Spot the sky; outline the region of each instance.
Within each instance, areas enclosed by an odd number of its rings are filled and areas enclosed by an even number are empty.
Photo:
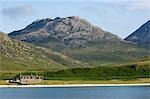
[[[126,37],[137,29],[143,24],[149,20],[150,20],[150,0],[0,0],[0,31],[7,33],[9,33],[13,31],[22,29],[34,21],[38,19],[48,18],[63,17],[74,16],[78,16],[84,19],[106,31],[108,31],[122,38]]]

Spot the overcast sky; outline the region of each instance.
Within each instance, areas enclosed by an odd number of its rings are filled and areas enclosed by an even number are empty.
[[[22,29],[28,25],[33,21],[44,18],[66,17],[71,16],[78,16],[82,18],[86,19],[93,24],[103,29],[103,30],[111,32],[117,35],[122,38],[126,37],[138,28],[143,24],[149,20],[150,20],[150,0],[21,0],[0,0],[0,31],[7,33],[9,33],[15,30],[17,30]]]

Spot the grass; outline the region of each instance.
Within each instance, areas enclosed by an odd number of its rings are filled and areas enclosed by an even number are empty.
[[[70,81],[56,80],[45,80],[40,84],[45,85],[60,85],[75,84],[143,84],[150,83],[150,78],[138,78],[140,79],[132,80],[101,80],[103,81],[99,80],[92,81],[86,80],[75,80],[71,81],[70,79]],[[15,85],[11,83],[11,84],[6,82],[6,80],[0,80],[0,85]]]
[[[133,84],[146,83],[150,83],[150,78],[139,78],[141,79],[131,80],[101,80],[103,81],[99,80],[92,81],[86,80],[81,80],[67,81],[53,80],[45,80],[43,84],[50,85],[52,85],[59,84],[57,85],[62,84]]]

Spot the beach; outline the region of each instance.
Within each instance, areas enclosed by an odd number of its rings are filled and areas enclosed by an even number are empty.
[[[31,87],[35,88],[33,87],[90,87],[103,86],[107,86],[105,87],[109,86],[107,87],[116,86],[150,86],[150,83],[145,83],[147,84],[77,84],[63,85],[0,85],[0,88],[13,88],[17,87],[16,88],[20,87],[20,88],[25,87],[29,88],[28,87],[30,88]]]

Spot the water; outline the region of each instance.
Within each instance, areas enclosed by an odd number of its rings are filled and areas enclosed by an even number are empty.
[[[119,86],[121,87],[88,87],[64,88],[0,88],[0,99],[150,99],[150,87],[146,86],[132,87],[125,87]]]

